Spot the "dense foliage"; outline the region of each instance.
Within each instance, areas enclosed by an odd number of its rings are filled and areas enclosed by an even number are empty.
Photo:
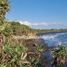
[[[57,47],[59,48],[53,52],[55,53],[53,53],[54,55],[54,59],[55,57],[53,65],[56,67],[66,67],[67,65],[66,66],[67,62],[67,46],[59,46],[61,47]]]
[[[9,7],[8,0],[0,0],[0,26],[3,22],[4,23],[6,13],[9,11]]]

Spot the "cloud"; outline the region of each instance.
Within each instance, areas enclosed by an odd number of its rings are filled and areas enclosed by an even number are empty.
[[[34,28],[58,28],[59,26],[59,28],[65,25],[63,24],[65,23],[57,22],[35,22],[23,21],[19,21],[20,25],[21,24],[27,25]]]
[[[26,25],[31,26],[31,23],[27,21],[19,21],[20,24],[22,24]]]
[[[20,24],[24,24],[30,26],[48,26],[48,23],[44,22],[39,22],[41,23],[37,22],[34,22],[34,23],[27,21],[19,21]]]
[[[48,23],[44,22],[40,22],[42,23],[36,23],[30,24],[33,26],[48,26]]]

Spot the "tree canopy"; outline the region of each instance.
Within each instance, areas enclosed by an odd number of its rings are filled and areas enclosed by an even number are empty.
[[[9,11],[9,7],[8,0],[0,0],[0,23],[3,22],[4,18],[5,18],[5,14]]]

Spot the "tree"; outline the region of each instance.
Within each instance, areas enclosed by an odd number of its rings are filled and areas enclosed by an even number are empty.
[[[5,33],[8,32],[10,30],[8,30],[10,27],[10,23],[7,23],[5,20],[5,16],[6,14],[9,10],[9,5],[8,0],[0,0],[0,31],[1,33]],[[5,31],[6,31],[7,32],[5,32]]]
[[[8,0],[0,0],[0,25],[4,22],[6,13],[9,11],[9,7]]]

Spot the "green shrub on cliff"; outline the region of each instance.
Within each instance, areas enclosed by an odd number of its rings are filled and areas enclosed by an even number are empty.
[[[61,46],[57,48],[59,48],[59,49],[55,51],[54,52],[55,57],[56,56],[58,55],[61,56],[59,55],[67,56],[67,47],[65,46]]]
[[[0,53],[0,67],[13,67],[17,66],[15,67],[23,65],[25,61],[26,62],[27,62],[26,58],[27,54],[27,52],[26,54],[27,49],[24,45],[20,45],[12,46],[8,44],[4,44],[6,45],[3,45],[2,53]]]
[[[66,63],[67,57],[66,59],[67,55],[67,47],[65,46],[60,46],[59,49],[54,51],[54,59],[55,57],[53,65],[57,67],[64,67],[64,66],[67,62]]]
[[[6,14],[9,10],[9,5],[8,0],[0,0],[0,25],[1,25],[5,22],[4,19],[5,21],[5,16]]]
[[[26,35],[30,32],[31,28],[29,26],[23,25],[22,25],[18,22],[11,22],[11,28],[13,32],[13,35]]]

